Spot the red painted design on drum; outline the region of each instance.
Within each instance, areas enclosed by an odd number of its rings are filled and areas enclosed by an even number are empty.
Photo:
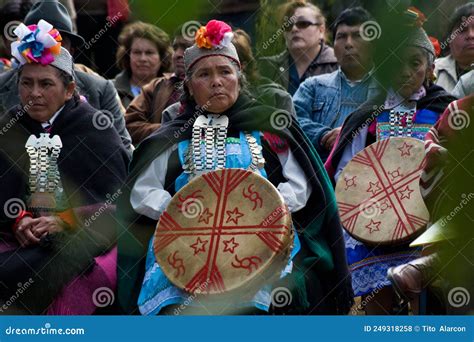
[[[183,227],[176,222],[181,222],[176,216],[176,220],[166,211],[161,215],[155,237],[155,254],[173,243],[178,246],[177,238],[187,239],[189,248],[192,248],[186,256],[194,256],[201,260],[198,268],[192,270],[192,275],[187,275],[181,286],[185,290],[192,293],[202,288],[202,284],[210,284],[203,289],[203,293],[221,293],[227,291],[224,274],[218,267],[231,267],[230,263],[234,262],[233,268],[241,268],[250,274],[261,268],[264,263],[257,255],[247,258],[227,261],[226,266],[222,263],[223,252],[234,254],[241,250],[242,245],[237,237],[241,236],[247,238],[253,235],[257,239],[261,241],[272,251],[280,251],[288,248],[288,242],[281,241],[282,237],[291,236],[291,227],[287,221],[290,214],[285,205],[278,203],[275,208],[265,219],[261,212],[259,222],[253,222],[246,217],[253,207],[252,202],[245,201],[245,210],[231,203],[229,198],[242,198],[242,189],[249,189],[248,185],[254,182],[247,182],[244,187],[238,187],[252,172],[239,169],[227,169],[208,173],[202,176],[204,187],[210,190],[210,194],[206,194],[204,202],[206,205],[199,216],[189,220],[190,224]],[[210,195],[214,196],[212,207],[208,208],[207,199]],[[178,200],[182,202],[190,197],[184,195]],[[192,195],[199,196],[200,194],[193,189]],[[265,214],[272,210],[263,208]],[[191,266],[187,264],[187,274]],[[257,205],[255,213],[260,210]],[[170,256],[169,263],[174,262]],[[239,191],[234,191],[237,187]]]
[[[345,190],[347,191],[350,187],[356,187],[357,185],[355,181],[355,180],[357,176],[353,176],[352,178],[344,177],[344,180],[346,184]]]
[[[415,191],[409,188],[409,185],[407,185],[404,189],[399,191],[400,197],[401,195],[400,199],[404,199],[405,198],[410,199],[411,193]]]
[[[414,145],[408,144],[405,141],[402,147],[397,148],[400,150],[402,158],[404,156],[411,156],[410,151],[413,146]]]
[[[204,252],[206,251],[205,247],[208,242],[208,240],[206,240],[202,241],[199,236],[195,243],[189,246],[193,249],[194,249],[194,255],[196,255],[200,253],[200,252]]]
[[[345,200],[338,200],[337,204],[343,225],[348,232],[365,241],[377,241],[378,238],[376,232],[389,229],[389,234],[385,235],[388,239],[382,242],[387,243],[391,241],[401,241],[410,236],[427,223],[427,219],[413,214],[410,200],[413,198],[413,186],[419,182],[421,168],[421,164],[417,167],[412,167],[408,169],[401,167],[387,169],[382,159],[389,143],[393,139],[385,139],[369,146],[354,157],[350,162],[354,164],[361,164],[360,170],[364,170],[370,178],[366,180],[367,184],[366,192],[370,194],[356,203],[352,203],[346,196]],[[395,147],[391,146],[389,155],[394,156],[398,155],[398,151],[405,156],[414,156],[421,160],[419,153],[420,146],[417,145],[416,155],[412,152],[415,144],[404,141]],[[356,169],[352,168],[341,175],[341,179],[339,192],[342,199],[347,189],[347,180],[351,178]],[[393,224],[385,220],[390,218],[382,214],[393,215],[395,219]],[[373,210],[369,213],[363,212],[368,208]],[[363,234],[364,226],[368,235]],[[357,222],[365,222],[363,227]],[[368,238],[371,233],[374,237]]]
[[[175,278],[185,274],[185,269],[184,262],[182,258],[178,258],[177,255],[179,251],[175,251],[174,253],[169,255],[168,257],[168,261],[171,267],[176,270]]]
[[[252,188],[254,185],[255,184],[250,184],[247,189],[244,189],[242,191],[242,196],[243,194],[244,198],[248,198],[250,201],[254,203],[254,207],[252,209],[254,212],[257,207],[262,208],[263,204],[263,201],[259,193],[257,192],[252,190]]]
[[[260,257],[256,256],[247,257],[240,260],[236,254],[235,257],[236,264],[235,265],[233,261],[231,264],[234,268],[240,268],[244,269],[248,271],[248,275],[252,273],[252,267],[254,267],[256,271],[258,268],[258,263],[261,263],[262,261]]]
[[[392,177],[392,181],[399,177],[403,177],[402,176],[400,172],[400,167],[398,167],[398,168],[392,171],[388,171],[388,174]]]
[[[235,242],[235,238],[233,237],[232,239],[228,240],[224,240],[223,242],[225,246],[223,252],[229,252],[233,254],[235,249],[236,248],[240,245],[239,244]]]
[[[226,211],[226,212],[228,216],[226,222],[227,223],[229,223],[231,221],[235,223],[237,226],[239,218],[243,217],[244,215],[243,213],[239,212],[238,208],[236,206],[231,212],[230,210]]]
[[[369,231],[369,234],[371,234],[375,231],[380,231],[380,229],[379,227],[381,223],[381,221],[375,221],[371,220],[369,224],[365,226]]]
[[[209,208],[205,208],[205,209],[201,214],[198,221],[200,223],[210,224],[209,223],[210,218],[214,215],[210,212]]]
[[[202,191],[198,190],[183,198],[179,195],[178,198],[180,202],[178,206],[180,212],[182,213],[187,212],[189,207],[194,205],[195,204],[200,202],[198,201],[204,198],[204,196],[200,195],[196,195]]]
[[[385,211],[391,208],[392,208],[388,200],[386,199],[385,198],[381,204],[380,202],[379,209],[381,210],[381,214],[385,213],[383,212]]]
[[[371,182],[369,182],[369,188],[365,191],[367,192],[371,192],[374,196],[382,190],[380,186],[378,181],[373,183]]]

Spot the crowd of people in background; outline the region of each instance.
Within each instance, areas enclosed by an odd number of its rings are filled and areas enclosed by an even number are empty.
[[[375,247],[353,238],[342,226],[333,191],[345,166],[365,147],[390,136],[391,111],[417,112],[409,119],[413,137],[425,143],[427,159],[420,186],[430,214],[429,226],[446,217],[462,198],[469,198],[465,212],[472,211],[472,128],[469,124],[474,110],[474,2],[466,2],[454,10],[446,24],[446,37],[431,38],[422,26],[427,19],[416,7],[392,9],[401,27],[381,28],[381,12],[355,5],[341,11],[330,23],[316,1],[288,0],[275,9],[286,48],[274,56],[255,56],[254,30],[232,27],[231,41],[225,41],[228,25],[220,21],[202,26],[210,30],[214,23],[222,32],[218,47],[200,42],[200,28],[192,38],[185,30],[187,23],[176,23],[175,32],[166,32],[155,23],[141,21],[131,15],[126,1],[46,1],[6,0],[0,10],[0,23],[6,29],[12,22],[22,23],[16,30],[4,29],[0,76],[0,208],[6,208],[12,199],[21,199],[25,206],[16,214],[0,212],[0,312],[19,314],[171,314],[187,298],[161,270],[153,253],[155,224],[173,196],[190,181],[184,169],[193,130],[193,115],[207,113],[228,115],[228,152],[251,156],[227,160],[226,168],[248,168],[252,163],[251,143],[255,140],[266,165],[256,170],[281,192],[295,224],[295,250],[289,261],[294,270],[276,284],[291,287],[293,303],[284,309],[273,305],[269,289],[264,287],[254,296],[240,298],[245,310],[196,309],[193,313],[296,314],[351,314],[472,313],[472,303],[454,310],[445,297],[450,288],[460,285],[472,292],[472,280],[444,274],[443,265],[448,261],[464,275],[472,273],[472,248],[460,243],[473,240],[462,213],[444,229],[455,230],[457,235],[417,249],[403,245]],[[29,136],[46,133],[61,136],[62,148],[58,163],[59,189],[54,192],[54,216],[42,215],[48,199],[32,197],[31,166],[25,149]],[[114,37],[85,50],[95,33],[87,25],[108,22],[115,18],[107,35]],[[95,289],[109,287],[116,300],[107,308],[99,308],[93,300]],[[46,27],[48,38],[61,36],[57,51],[37,34]],[[19,283],[34,283],[24,296],[12,301]],[[468,258],[451,261],[450,252],[462,246]],[[274,127],[274,113],[285,113],[286,127]],[[367,22],[381,30],[379,38],[367,37]],[[383,42],[386,31],[393,30],[395,39]],[[250,12],[258,9],[252,1],[244,2]],[[232,10],[227,11],[219,19],[232,18]],[[468,124],[453,127],[460,119]]]

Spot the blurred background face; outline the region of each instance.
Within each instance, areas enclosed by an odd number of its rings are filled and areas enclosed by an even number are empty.
[[[427,52],[426,52],[420,48],[412,47],[408,47],[403,53],[401,59],[401,65],[395,76],[394,89],[396,91],[402,96],[407,99],[421,87],[426,79],[428,74],[432,70],[432,66],[428,64]]]
[[[474,20],[467,20],[466,18],[465,23],[467,26],[458,25],[453,31],[452,34],[455,34],[455,38],[450,42],[450,48],[451,54],[457,63],[467,67],[472,63],[474,63]],[[474,19],[471,15],[470,19]],[[457,30],[457,34],[455,33]]]
[[[288,31],[284,34],[287,47],[290,51],[292,50],[307,49],[318,45],[324,38],[325,27],[322,22],[321,22],[316,19],[316,15],[313,9],[306,7],[301,7],[296,9],[293,15],[293,26],[288,26]]]
[[[193,68],[192,74],[190,80],[187,85],[190,93],[198,105],[213,113],[222,113],[231,107],[237,100],[240,90],[238,75],[235,67],[227,57],[221,56],[211,56],[198,61]]]
[[[132,74],[134,78],[141,80],[145,80],[156,77],[159,70],[161,66],[161,61],[158,49],[153,42],[147,39],[141,38],[134,38],[131,46],[130,53],[130,65]]]
[[[64,105],[66,101],[72,98],[75,86],[72,82],[66,88],[60,76],[58,69],[50,65],[44,66],[37,64],[25,64],[22,68],[18,84],[19,94],[21,103],[28,113],[30,117],[39,122],[44,122],[48,120]]]
[[[173,49],[173,55],[172,57],[174,72],[178,77],[183,78],[185,74],[184,61],[184,51],[193,44],[192,42],[181,37],[178,37],[174,39],[172,47]]]
[[[360,25],[354,26],[349,26],[345,24],[340,24],[337,28],[336,35],[334,38],[334,51],[338,62],[343,72],[348,73],[346,72],[352,68],[362,68],[366,69],[371,66],[372,56],[371,44],[360,36],[360,30],[359,32]]]

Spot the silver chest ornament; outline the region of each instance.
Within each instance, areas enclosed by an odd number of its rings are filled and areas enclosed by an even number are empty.
[[[213,170],[224,169],[226,164],[226,145],[227,131],[229,120],[226,115],[206,114],[208,115],[200,115],[195,121],[193,127],[191,143],[185,155],[183,169],[193,177]],[[262,153],[262,148],[251,134],[245,133],[246,140],[249,147],[252,159],[249,169],[254,172],[263,167],[265,162]],[[200,147],[204,144],[204,148]]]
[[[55,193],[60,182],[60,177],[57,162],[62,146],[61,138],[57,135],[50,137],[50,133],[40,133],[40,138],[32,134],[28,139],[25,146],[30,159],[29,180],[29,185],[31,196],[28,205],[29,210],[37,214],[50,214],[56,207]]]

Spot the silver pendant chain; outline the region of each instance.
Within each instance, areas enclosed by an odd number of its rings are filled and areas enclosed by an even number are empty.
[[[62,146],[61,139],[57,135],[52,138],[49,137],[49,133],[41,133],[39,139],[34,135],[30,136],[25,146],[30,159],[29,180],[29,184],[31,193],[40,192],[48,192],[53,193],[59,184],[60,178],[57,162]],[[51,149],[51,155],[49,152]]]
[[[216,116],[218,115],[201,115],[195,122],[193,128],[191,143],[186,152],[185,152],[183,169],[185,173],[193,175],[200,174],[211,171],[215,169],[224,169],[226,164],[226,143],[228,122],[228,118],[224,115]],[[248,133],[244,134],[250,150],[252,160],[249,169],[255,172],[264,166],[265,160],[262,154],[262,147],[258,145],[256,138]],[[203,162],[202,149],[201,145],[204,145],[205,159]],[[214,157],[214,150],[216,155]],[[214,163],[216,166],[214,169]]]

